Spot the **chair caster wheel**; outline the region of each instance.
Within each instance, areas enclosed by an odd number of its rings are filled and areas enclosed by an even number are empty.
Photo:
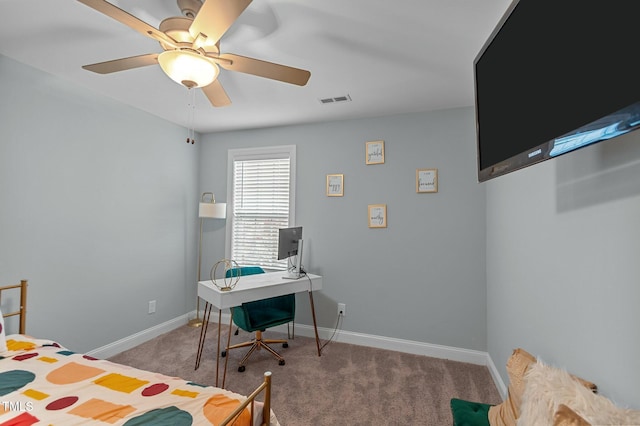
[[[285,360],[280,360],[279,363],[279,365],[285,365]]]
[[[238,367],[238,372],[243,372],[245,371],[245,367],[246,366],[242,365]]]
[[[226,357],[226,353],[227,355],[226,351],[222,351],[221,353],[221,357]]]
[[[288,348],[289,347],[288,342],[287,344],[286,342],[282,344],[283,349],[284,348]]]

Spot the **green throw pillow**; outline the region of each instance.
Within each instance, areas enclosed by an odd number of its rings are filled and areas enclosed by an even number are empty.
[[[467,401],[455,398],[451,398],[450,405],[453,418],[453,426],[489,426],[488,414],[489,408],[493,405]]]

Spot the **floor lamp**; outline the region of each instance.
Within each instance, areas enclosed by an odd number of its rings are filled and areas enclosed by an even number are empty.
[[[206,192],[202,194],[200,205],[199,206],[200,229],[199,236],[198,258],[197,273],[197,282],[201,281],[202,242],[203,230],[203,225],[204,219],[210,218],[215,219],[226,219],[226,203],[216,203],[215,200],[214,194],[210,192]],[[197,299],[196,317],[188,323],[190,326],[197,327],[201,326],[203,322],[199,317],[199,306],[200,298],[196,295]]]

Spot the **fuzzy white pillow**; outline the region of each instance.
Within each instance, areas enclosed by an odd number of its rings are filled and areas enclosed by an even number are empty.
[[[4,321],[1,310],[0,311],[0,353],[3,353],[7,351],[6,338],[5,330]]]
[[[594,393],[572,377],[569,373],[564,370],[549,366],[538,360],[535,364],[530,366],[526,374],[526,385],[522,401],[520,417],[517,422],[518,426],[543,425],[553,426],[554,422],[554,415],[558,409],[560,404],[566,405],[592,425],[640,425],[640,411],[628,409],[616,406],[613,402],[605,397]]]

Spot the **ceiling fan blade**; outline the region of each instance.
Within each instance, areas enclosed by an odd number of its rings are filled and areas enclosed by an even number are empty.
[[[251,2],[253,0],[205,0],[193,21],[189,29],[190,34],[197,40],[199,34],[203,34],[207,39],[206,45],[213,45],[217,43],[223,35],[230,27]]]
[[[224,60],[218,62],[220,66],[226,69],[263,77],[301,86],[305,86],[311,75],[309,71],[260,60],[228,53],[218,55],[208,54],[207,56],[213,59],[219,58]]]
[[[214,107],[221,107],[230,105],[231,101],[228,96],[226,92],[217,78],[216,80],[210,84],[206,86],[201,88],[204,93]]]
[[[151,65],[158,64],[158,59],[159,54],[155,53],[149,54],[136,56],[114,60],[98,63],[83,66],[82,68],[94,72],[101,74],[106,74]]]
[[[80,2],[126,25],[144,35],[152,38],[158,41],[163,42],[175,48],[178,48],[176,41],[172,38],[150,25],[116,6],[104,0],[77,0]]]

